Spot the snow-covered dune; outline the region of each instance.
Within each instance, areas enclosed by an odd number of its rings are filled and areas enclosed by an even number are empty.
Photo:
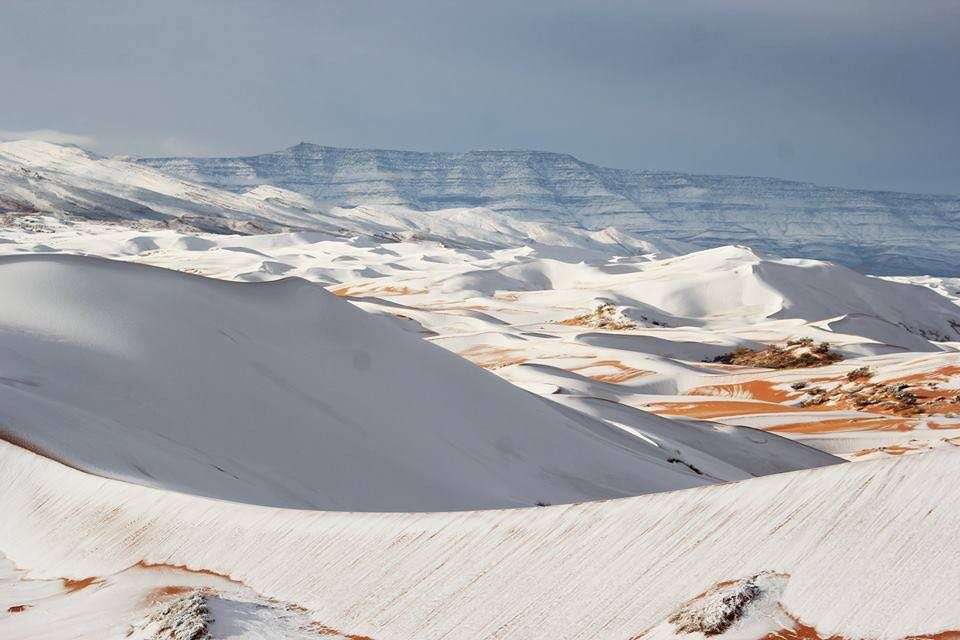
[[[679,453],[659,447],[600,421],[537,398],[404,331],[387,319],[365,313],[314,285],[296,278],[261,284],[230,283],[144,266],[82,257],[46,256],[0,258],[0,350],[0,422],[7,437],[91,472],[204,495],[265,504],[351,510],[440,510],[569,502],[697,486],[717,480],[690,470]],[[824,453],[812,461],[806,448],[783,440],[774,471],[835,462]],[[707,445],[722,451],[726,435],[718,431]],[[790,446],[803,454],[792,461]]]
[[[871,319],[891,327],[886,334],[907,349],[929,349],[923,339],[943,341],[960,339],[960,307],[929,289],[866,276],[842,266],[814,260],[786,259],[762,255],[746,247],[729,246],[654,260],[609,264],[526,258],[453,274],[423,270],[394,278],[411,289],[429,291],[439,289],[454,299],[512,294],[524,305],[545,314],[554,308],[590,310],[603,301],[617,306],[624,319],[641,325],[654,321],[670,326],[705,326],[715,329],[753,324],[769,320],[837,321],[838,332],[864,324],[865,336],[872,339],[875,331],[865,326]],[[838,322],[846,315],[868,320]],[[356,282],[349,291],[363,290]]]
[[[296,511],[220,502],[93,477],[0,442],[0,483],[13,489],[0,492],[0,548],[38,586],[32,591],[0,590],[1,602],[22,612],[0,619],[0,637],[27,638],[38,627],[51,637],[121,638],[147,611],[150,593],[169,593],[185,573],[224,598],[241,584],[261,595],[261,613],[280,603],[282,611],[306,611],[324,636],[387,639],[571,638],[624,639],[645,636],[702,638],[701,633],[680,634],[674,615],[685,611],[731,626],[720,638],[762,638],[779,631],[786,638],[928,638],[960,627],[957,603],[960,580],[960,493],[956,489],[960,455],[948,452],[833,466],[723,485],[610,501],[541,508],[438,514],[358,514]],[[722,591],[706,604],[696,598],[715,586]],[[42,592],[43,579],[69,579],[66,594],[59,580]],[[277,624],[269,637],[288,637]]]
[[[950,444],[959,411],[951,392],[952,354],[960,343],[941,340],[956,336],[960,307],[930,289],[871,278],[827,262],[779,259],[735,246],[674,256],[675,247],[653,247],[612,230],[600,233],[558,231],[538,222],[507,221],[467,210],[425,214],[392,208],[383,212],[363,207],[362,221],[371,233],[293,232],[250,236],[211,234],[29,215],[10,217],[0,230],[0,254],[80,253],[154,265],[239,282],[266,282],[296,276],[327,286],[364,311],[385,316],[408,332],[454,352],[547,399],[574,392],[673,415],[677,411],[772,429],[777,423],[796,429],[795,404],[816,400],[788,386],[815,377],[814,371],[779,376],[754,370],[738,373],[702,363],[740,347],[760,349],[792,340],[824,341],[847,361],[828,370],[838,383],[850,370],[865,367],[883,375],[893,363],[909,364],[925,352],[931,355],[913,375],[923,376],[896,382],[913,384],[936,416],[882,418],[882,409],[865,397],[836,398],[881,410],[881,415],[819,413],[825,429],[899,426],[906,447],[922,434],[904,426],[938,428],[922,440]],[[787,403],[777,416],[770,413],[778,404],[699,405],[703,393]],[[776,393],[741,386],[761,379],[782,387]],[[874,444],[844,451],[852,456]],[[736,416],[762,409],[764,416]],[[262,190],[264,196],[277,197],[276,190]],[[456,233],[457,241],[436,233]]]

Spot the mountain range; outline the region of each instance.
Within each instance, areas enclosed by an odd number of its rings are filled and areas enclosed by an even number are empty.
[[[305,142],[280,151],[244,157],[203,158],[181,157],[135,159],[139,163],[179,178],[239,193],[264,184],[309,196],[320,206],[398,205],[422,211],[469,207],[480,207],[526,220],[545,220],[595,229],[612,226],[653,239],[681,240],[705,248],[738,243],[779,255],[833,260],[864,272],[887,275],[925,273],[950,276],[960,270],[960,197],[846,189],[772,178],[690,174],[660,171],[637,171],[596,166],[566,154],[531,151],[496,150],[443,153],[335,148]]]

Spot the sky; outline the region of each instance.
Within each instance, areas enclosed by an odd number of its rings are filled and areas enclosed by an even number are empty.
[[[0,138],[33,137],[78,144],[109,155],[244,155],[276,150],[304,141],[334,146],[445,151],[502,148],[527,148],[570,153],[589,162],[623,168],[771,176],[842,186],[960,195],[960,0],[691,0],[635,1],[569,0],[506,2],[259,0],[62,2],[6,0],[0,6]]]

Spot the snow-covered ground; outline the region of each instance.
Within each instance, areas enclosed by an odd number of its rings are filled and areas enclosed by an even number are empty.
[[[0,548],[24,574],[0,579],[0,604],[18,611],[0,615],[0,636],[6,638],[120,638],[150,616],[157,596],[176,597],[178,586],[206,586],[214,598],[274,618],[300,612],[314,625],[355,638],[636,638],[653,629],[657,636],[680,634],[669,619],[714,586],[771,571],[780,576],[722,637],[761,638],[780,629],[784,637],[927,638],[958,627],[960,493],[955,488],[960,456],[951,451],[839,465],[690,490],[567,506],[435,514],[366,514],[287,510],[218,501],[96,477],[0,442],[0,483],[16,489],[0,492]],[[307,622],[303,618],[274,624],[272,637],[290,637]],[[251,624],[249,610],[237,614],[238,624]],[[816,630],[798,637],[789,633],[803,628]]]
[[[960,506],[955,481],[960,458],[960,313],[949,278],[871,278],[828,262],[772,257],[738,245],[699,251],[686,244],[509,218],[478,208],[423,213],[394,205],[320,209],[305,195],[262,184],[239,194],[197,184],[125,161],[39,143],[0,144],[1,202],[0,261],[0,484],[0,637],[423,638],[621,638],[719,635],[725,638],[906,638],[956,631]],[[762,368],[760,356],[789,363],[786,369]]]
[[[672,437],[668,429],[654,443],[530,394],[408,332],[385,317],[368,314],[309,282],[291,278],[265,283],[230,283],[152,267],[67,255],[0,257],[0,286],[5,303],[0,311],[0,346],[8,356],[0,364],[0,423],[5,437],[90,472],[175,490],[259,504],[359,511],[431,511],[563,503],[677,489],[836,462],[832,457],[778,438],[756,445],[744,431],[691,427]],[[722,451],[751,451],[730,465]],[[652,426],[664,420],[650,415]]]
[[[609,232],[599,238],[531,222],[526,244],[492,243],[490,228],[463,212],[433,221],[428,240],[415,235],[406,239],[359,233],[343,236],[304,232],[244,236],[198,233],[82,221],[67,223],[48,217],[21,217],[0,234],[0,253],[15,255],[84,254],[153,265],[229,281],[263,282],[294,277],[317,283],[365,311],[386,316],[406,332],[458,354],[518,386],[569,406],[580,396],[616,402],[624,407],[761,428],[801,439],[847,457],[889,452],[946,445],[960,434],[958,386],[960,306],[928,288],[873,278],[825,262],[771,258],[737,246],[683,254],[684,247],[658,247]],[[710,362],[739,347],[754,348],[800,340],[827,343],[844,360],[814,369],[767,370]],[[879,385],[910,384],[923,401],[910,407],[857,403],[861,390],[879,398]],[[390,209],[378,219],[381,226],[425,224],[421,214]],[[861,366],[869,368],[870,378],[853,384],[845,376]],[[437,233],[449,226],[459,234],[455,242],[445,241]],[[604,420],[597,407],[577,409]],[[827,386],[823,401],[809,393]],[[370,208],[362,215],[371,222],[376,212]]]

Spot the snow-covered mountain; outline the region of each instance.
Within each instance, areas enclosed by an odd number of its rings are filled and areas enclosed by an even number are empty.
[[[405,238],[434,239],[448,243],[503,247],[548,243],[557,251],[567,248],[598,250],[605,256],[611,248],[644,255],[675,255],[695,248],[685,243],[647,240],[611,228],[594,231],[557,224],[520,220],[485,208],[448,210],[425,213],[402,207],[353,208],[323,207],[307,195],[263,184],[238,193],[185,179],[120,158],[105,158],[77,147],[30,140],[0,143],[0,212],[65,214],[92,220],[143,222],[217,232],[261,233],[272,230],[311,230],[339,236],[359,233],[393,239]]]
[[[263,183],[307,195],[324,205],[400,205],[426,211],[458,207],[483,207],[525,219],[550,220],[598,228],[614,225],[622,229],[641,232],[646,237],[688,241],[703,248],[738,243],[787,256],[826,259],[872,273],[928,273],[953,276],[960,271],[960,197],[854,190],[768,178],[700,175],[615,169],[586,163],[570,155],[531,151],[473,151],[465,153],[427,153],[404,151],[345,149],[302,143],[281,151],[246,157],[220,158],[141,158],[137,162],[182,178],[240,192]]]
[[[37,212],[64,213],[91,219],[116,220],[179,221],[214,231],[238,229],[256,232],[263,225],[325,229],[324,223],[295,206],[278,205],[261,198],[243,196],[220,189],[170,176],[160,171],[120,159],[106,158],[72,145],[61,145],[31,140],[0,143],[0,212]]]
[[[960,197],[846,190],[772,179],[625,171],[594,166],[567,155],[521,151],[488,151],[453,154],[337,149],[303,143],[280,152],[242,158],[104,158],[78,148],[33,141],[0,143],[0,211],[67,213],[95,219],[128,219],[185,223],[205,231],[254,231],[290,229],[432,234],[452,241],[462,235],[464,215],[472,218],[468,227],[486,232],[473,238],[507,245],[541,233],[545,222],[558,234],[585,237],[586,231],[616,227],[619,238],[605,238],[605,245],[631,236],[653,244],[707,248],[736,243],[779,255],[832,260],[869,273],[954,275],[960,271]],[[374,216],[359,206],[374,207]]]

